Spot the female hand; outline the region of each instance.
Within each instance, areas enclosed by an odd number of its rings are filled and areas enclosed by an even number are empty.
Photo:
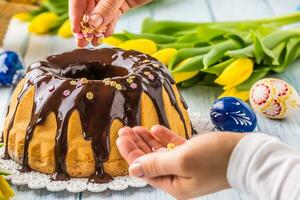
[[[203,134],[186,141],[169,130],[161,126],[153,126],[150,132],[141,127],[130,128],[126,126],[119,131],[119,137],[116,143],[121,154],[129,164],[129,173],[133,176],[142,178],[151,185],[167,192],[179,199],[185,199],[195,197],[225,189],[229,187],[226,176],[227,166],[232,150],[244,135],[235,133],[213,133]],[[176,148],[168,151],[159,151],[153,152],[154,148],[156,150],[166,147],[170,143],[176,144]]]
[[[103,35],[98,35],[94,36],[91,43],[95,46],[99,45],[103,36],[108,36],[112,34],[114,30],[116,24],[121,15],[126,12],[130,9],[143,5],[151,1],[152,0],[69,0],[69,14],[71,21],[73,34],[77,35],[77,45],[80,47],[84,47],[88,45],[88,41],[80,35],[81,31],[81,27],[80,23],[82,20],[84,15],[87,14],[89,18],[88,22],[90,26],[98,30],[103,30],[107,28]]]

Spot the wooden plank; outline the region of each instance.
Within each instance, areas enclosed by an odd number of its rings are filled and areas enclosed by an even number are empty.
[[[3,49],[1,49],[1,51],[6,50],[14,51],[20,55],[22,58],[26,49],[26,48],[28,37],[27,25],[26,23],[22,23],[19,21],[14,19],[10,21],[6,34],[3,41]],[[12,91],[12,87],[4,87],[0,88],[0,96],[1,94],[0,101],[0,132],[2,132],[4,120],[7,108],[8,103],[10,99],[10,96]]]
[[[300,2],[296,0],[264,0],[269,6],[274,14],[279,15],[288,14],[294,12],[296,12],[300,5]]]
[[[54,200],[56,199],[73,200],[81,199],[81,195],[80,193],[76,194],[68,192],[50,192],[45,189],[37,190],[32,190],[25,186],[13,186],[14,192],[15,190],[16,196],[13,198],[16,200]]]
[[[3,49],[8,50],[14,51],[18,53],[23,57],[23,55],[26,50],[27,43],[29,35],[27,29],[27,23],[24,23],[19,21],[15,19],[12,19],[8,27],[6,34],[4,38],[3,45]]]
[[[163,20],[167,20],[188,21],[196,22],[203,21],[211,21],[212,17],[208,5],[205,0],[187,0],[183,1],[173,0],[166,0],[164,1],[155,2],[155,3],[151,5],[154,19]]]
[[[245,1],[237,0],[209,0],[211,1],[207,1],[211,6],[212,11],[216,21],[236,20],[255,19],[256,19],[264,17],[270,17],[272,14],[269,7],[268,6],[264,1],[260,0],[243,0]]]

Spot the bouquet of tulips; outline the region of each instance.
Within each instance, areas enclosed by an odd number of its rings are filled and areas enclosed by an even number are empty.
[[[223,86],[224,92],[221,96],[235,96],[247,101],[249,94],[249,89],[256,81],[265,77],[271,72],[279,73],[283,71],[295,60],[300,57],[300,28],[286,29],[282,29],[283,26],[300,22],[300,13],[290,14],[292,15],[264,19],[244,21],[222,22],[197,23],[168,21],[155,21],[151,19],[145,19],[142,26],[141,34],[132,33],[125,31],[105,39],[104,43],[124,49],[134,49],[149,54],[158,59],[168,67],[177,83],[183,87],[189,87],[195,84],[218,85]]]
[[[15,195],[14,194],[14,193],[10,186],[3,177],[4,176],[6,176],[10,174],[4,170],[1,170],[0,168],[0,200],[8,200]],[[4,144],[0,144],[0,149],[3,145]]]
[[[20,20],[29,22],[28,30],[33,33],[40,35],[47,34],[57,34],[62,37],[66,38],[72,36],[71,27],[70,21],[68,15],[68,0],[45,0],[41,2],[39,8],[31,12],[27,12],[19,13],[14,16],[15,18]]]

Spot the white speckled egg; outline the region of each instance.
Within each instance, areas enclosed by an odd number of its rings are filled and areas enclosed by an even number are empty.
[[[300,104],[300,98],[298,94],[294,88],[283,80],[272,78],[267,78],[259,81],[254,84],[251,89],[250,94],[250,101],[251,105],[256,111],[265,116],[269,118],[276,119],[282,119],[292,115],[299,112]]]

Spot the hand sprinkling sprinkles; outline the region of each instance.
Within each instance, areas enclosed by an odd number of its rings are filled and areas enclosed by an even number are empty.
[[[89,15],[85,14],[84,14],[80,24],[81,24],[81,33],[77,34],[77,38],[81,39],[85,38],[86,40],[86,41],[90,42],[92,41],[94,37],[99,38],[100,42],[103,39],[105,31],[107,30],[107,27],[106,27],[99,29],[99,27],[94,27],[90,26],[89,21]]]
[[[92,92],[88,92],[86,95],[86,97],[88,100],[92,100],[94,98],[94,94]]]
[[[69,91],[71,90],[64,90],[63,94],[65,97],[69,96],[71,92]]]

